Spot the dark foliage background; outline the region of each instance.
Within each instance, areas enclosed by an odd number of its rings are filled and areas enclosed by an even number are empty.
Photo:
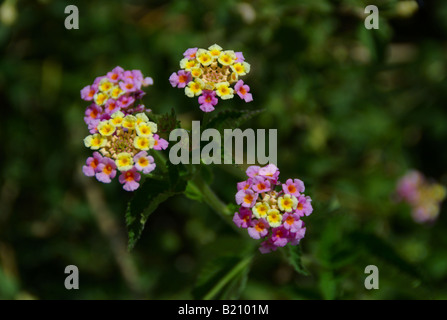
[[[246,235],[240,235],[205,204],[178,195],[161,205],[149,218],[142,237],[132,253],[127,252],[124,214],[129,196],[116,181],[108,186],[83,176],[80,169],[89,153],[81,141],[88,132],[82,118],[87,104],[80,99],[79,90],[117,65],[130,69],[140,69],[155,80],[144,101],[154,112],[163,113],[174,107],[184,127],[203,117],[195,99],[189,99],[167,82],[186,48],[215,44],[243,52],[253,71],[244,79],[251,86],[254,99],[249,105],[238,99],[219,103],[218,107],[266,109],[245,127],[278,129],[278,160],[282,178],[301,177],[313,199],[315,211],[307,220],[307,237],[302,241],[303,263],[310,276],[298,275],[280,252],[257,256],[214,298],[277,299],[447,299],[447,216],[444,207],[436,224],[429,226],[413,223],[408,206],[392,201],[396,180],[410,168],[415,168],[446,185],[447,91],[447,2],[440,0],[427,1],[424,10],[418,9],[415,1],[296,0],[210,1],[109,1],[4,0],[0,6],[0,97],[2,114],[0,120],[0,299],[155,299],[204,298],[225,276],[231,265],[247,256],[256,243]],[[232,166],[212,166],[214,191],[226,202],[233,203],[236,184],[242,178]],[[75,264],[80,269],[80,291],[64,289],[64,267]],[[366,265],[378,265],[380,272],[380,289],[368,291],[363,287]],[[364,29],[365,5],[376,4],[380,10],[380,30]],[[79,6],[80,30],[66,30],[64,8],[71,3]]]

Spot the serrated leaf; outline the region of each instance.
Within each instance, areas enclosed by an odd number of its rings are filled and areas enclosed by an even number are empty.
[[[160,204],[169,198],[184,191],[186,187],[186,181],[181,178],[180,169],[178,166],[170,165],[168,167],[168,178],[164,181],[157,181],[146,179],[144,184],[135,192],[133,198],[128,204],[125,217],[128,230],[128,246],[129,250],[133,249],[135,245],[141,236],[146,222],[148,218],[157,208]]]
[[[128,204],[126,215],[126,223],[128,231],[128,246],[131,251],[140,237],[148,217],[158,206],[161,203],[174,194],[169,191],[169,184],[164,181],[158,181],[155,185],[151,180],[147,180],[135,193],[133,198]]]

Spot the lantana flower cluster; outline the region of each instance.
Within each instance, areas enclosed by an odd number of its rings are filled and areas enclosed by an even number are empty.
[[[180,62],[180,66],[181,70],[172,74],[169,79],[170,82],[173,87],[184,88],[186,95],[191,98],[198,97],[201,111],[208,112],[213,111],[218,102],[218,98],[224,100],[233,98],[235,93],[246,102],[252,101],[253,99],[249,86],[245,84],[243,80],[238,79],[250,72],[250,64],[246,63],[242,52],[235,52],[231,50],[224,50],[219,45],[215,44],[206,49],[198,48],[189,48],[183,53],[184,57]]]
[[[157,135],[157,125],[153,122],[149,121],[148,117],[143,113],[139,113],[135,115],[124,115],[120,110],[111,115],[111,119],[100,121],[97,127],[98,132],[87,136],[84,140],[85,146],[95,151],[92,157],[88,158],[82,172],[87,176],[94,176],[100,181],[104,183],[110,183],[112,179],[116,176],[117,170],[121,173],[119,177],[119,182],[123,184],[123,188],[127,191],[135,191],[139,186],[139,182],[141,178],[140,172],[146,174],[154,170],[156,165],[152,156],[147,154],[150,149],[158,150],[165,149],[168,143]]]
[[[149,111],[141,104],[136,104],[136,100],[141,99],[146,93],[140,88],[153,84],[152,78],[148,77],[144,78],[140,70],[127,71],[118,66],[104,76],[97,77],[92,85],[87,86],[80,91],[82,99],[93,102],[86,110],[84,119],[91,134],[84,138],[84,145],[94,151],[92,157],[87,158],[86,163],[83,167],[83,173],[90,177],[94,176],[99,182],[110,183],[119,174],[118,179],[126,191],[133,191],[138,188],[141,174],[148,174],[156,168],[153,157],[148,154],[150,149],[163,150],[168,147],[168,142],[157,135],[157,124],[150,121],[144,111]]]
[[[403,201],[409,204],[412,209],[412,216],[415,221],[419,223],[429,223],[433,222],[438,218],[441,204],[447,195],[447,191],[445,187],[435,182],[428,181],[424,175],[420,172],[413,169],[403,176],[397,183],[397,193],[399,200]]]
[[[92,102],[85,112],[84,120],[88,126],[90,133],[96,133],[96,127],[100,121],[110,119],[115,112],[120,111],[126,115],[133,114],[146,111],[145,105],[136,103],[136,101],[142,98],[146,93],[141,88],[153,84],[153,79],[149,77],[144,78],[140,70],[125,70],[118,66],[105,75],[96,78],[92,84],[85,87],[81,90],[81,99]]]
[[[264,167],[254,166],[250,166],[246,171],[248,179],[237,184],[237,192],[235,198],[238,205],[240,205],[239,211],[234,214],[233,220],[236,225],[241,228],[247,229],[249,235],[254,239],[263,239],[259,249],[261,253],[267,253],[275,250],[279,247],[283,247],[289,243],[296,246],[305,235],[306,229],[305,225],[301,218],[305,216],[309,216],[313,210],[310,197],[304,195],[305,187],[303,182],[298,179],[288,179],[284,184],[278,180],[280,171],[275,165],[270,164]]]

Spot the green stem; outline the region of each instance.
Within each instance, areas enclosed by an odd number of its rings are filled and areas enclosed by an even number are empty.
[[[163,176],[155,174],[149,173],[150,174],[145,174],[145,175],[147,178],[156,180],[163,181],[165,178]]]
[[[231,218],[233,214],[224,202],[222,202],[210,187],[202,178],[199,173],[197,174],[191,182],[200,190],[201,194],[202,192],[204,202],[208,204],[216,213],[238,233],[243,234],[243,231],[234,224]]]
[[[198,186],[204,197],[205,202],[213,209],[218,213],[224,217],[225,219],[232,214],[224,202],[221,201],[207,183],[205,183],[200,177],[200,182]]]
[[[203,300],[208,300],[212,299],[222,290],[224,286],[249,265],[252,260],[253,256],[254,255],[250,255],[242,260],[237,264],[222,278],[220,280],[204,297]]]

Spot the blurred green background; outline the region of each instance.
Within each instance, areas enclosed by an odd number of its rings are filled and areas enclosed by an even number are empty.
[[[171,73],[178,70],[182,53],[189,47],[205,47],[217,43],[224,48],[243,52],[253,69],[243,80],[251,86],[254,99],[249,105],[238,99],[220,102],[217,108],[266,109],[245,127],[278,129],[278,164],[282,179],[301,178],[306,184],[306,193],[313,198],[314,213],[306,219],[307,233],[302,243],[303,263],[310,276],[297,275],[280,252],[256,256],[249,269],[245,269],[222,297],[254,299],[447,299],[447,213],[444,207],[437,222],[433,226],[418,225],[411,219],[409,207],[392,201],[396,180],[412,167],[447,185],[447,114],[445,103],[447,96],[447,1],[426,1],[425,10],[419,10],[415,1],[296,0],[274,1],[187,1],[64,1],[46,0],[34,1],[6,0],[0,4],[0,96],[2,114],[0,118],[0,299],[199,299],[202,280],[213,276],[219,281],[224,261],[245,256],[258,242],[236,232],[205,204],[178,195],[161,205],[149,218],[140,241],[132,252],[128,253],[124,216],[127,202],[131,197],[116,180],[107,186],[82,175],[81,168],[90,153],[82,143],[88,132],[82,118],[87,104],[80,99],[79,90],[119,64],[126,69],[141,69],[144,75],[153,77],[155,84],[146,90],[145,104],[159,114],[174,107],[185,128],[203,116],[195,99],[187,99],[182,90],[171,88],[168,79]],[[239,176],[224,166],[212,166],[214,191],[227,203],[233,202]],[[380,11],[380,30],[366,30],[364,9],[367,4],[376,4]],[[79,6],[80,30],[66,30],[64,8],[71,3]],[[365,290],[365,266],[378,265],[380,273],[380,290]],[[65,290],[66,265],[77,265],[80,272],[80,290]]]

